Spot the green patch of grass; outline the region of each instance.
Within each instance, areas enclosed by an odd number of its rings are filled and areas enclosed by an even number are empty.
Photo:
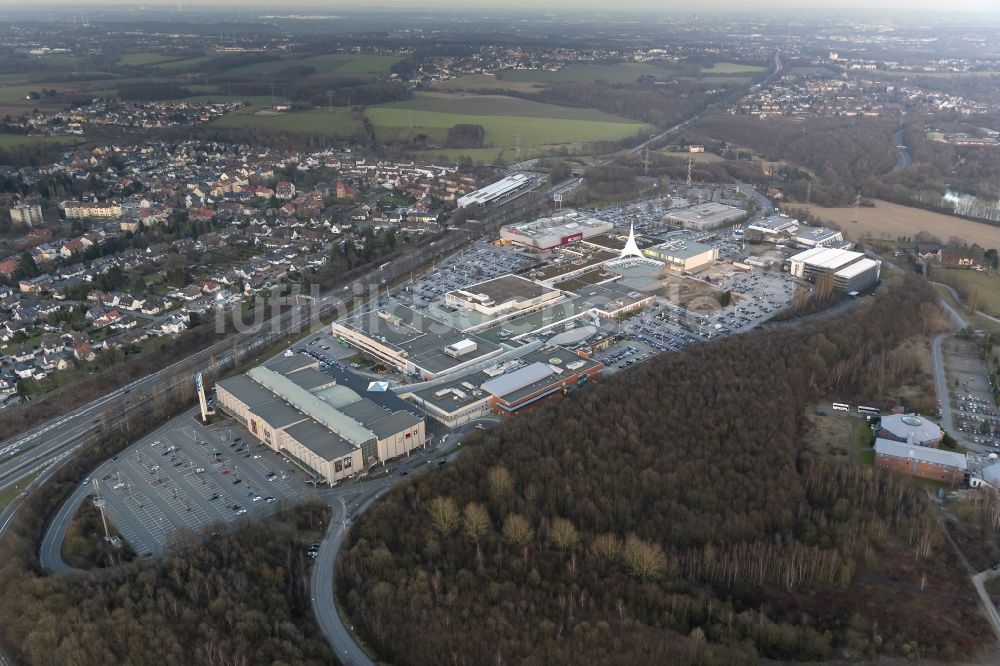
[[[331,111],[327,109],[315,109],[303,112],[263,115],[245,110],[227,114],[212,123],[224,127],[256,127],[295,132],[314,133],[344,137],[350,136],[354,126],[354,122],[349,111],[345,108],[336,108]]]
[[[26,488],[41,474],[43,470],[38,470],[27,477],[8,487],[0,491],[0,511],[2,511]]]
[[[46,103],[46,99],[28,99],[27,96],[32,92],[39,92],[43,89],[54,89],[58,91],[74,91],[78,89],[78,86],[64,84],[45,82],[38,83],[9,85],[4,86],[0,86],[0,104],[15,104],[31,108],[35,106],[40,106]]]
[[[523,92],[535,92],[542,88],[542,84],[538,82],[513,80],[507,77],[499,78],[493,74],[477,73],[462,76],[444,81],[435,85],[435,88],[442,90],[494,90],[499,89]]]
[[[210,56],[195,56],[159,63],[152,66],[159,70],[175,70],[192,69],[204,62],[210,60]]]
[[[874,444],[874,435],[871,429],[865,421],[859,420],[857,427],[855,439],[856,455],[857,466],[869,468],[873,466],[875,457]]]
[[[979,303],[978,309],[994,317],[1000,317],[1000,274],[996,271],[989,271],[983,272],[964,269],[951,269],[934,266],[929,273],[930,279],[951,286],[960,292],[971,293],[978,290],[979,294]]]
[[[587,143],[604,140],[620,140],[646,130],[647,125],[592,109],[571,108],[501,96],[458,96],[442,94],[424,94],[407,101],[371,107],[365,112],[374,127],[378,139],[383,141],[408,139],[421,134],[440,140],[446,136],[448,129],[457,124],[479,124],[485,128],[485,143],[495,149],[522,146],[544,151],[546,146]],[[448,151],[452,154],[473,154],[468,149]]]
[[[729,75],[738,74],[747,75],[766,71],[766,67],[725,62],[716,62],[710,67],[702,68],[702,73],[707,74],[714,74]]]
[[[144,66],[157,65],[164,62],[175,61],[182,57],[175,54],[169,54],[157,52],[137,52],[124,55],[118,60],[116,64],[126,66]]]

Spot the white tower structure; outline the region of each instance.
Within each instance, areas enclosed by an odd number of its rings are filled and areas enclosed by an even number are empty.
[[[644,256],[638,247],[635,239],[634,230],[634,225],[630,225],[630,230],[628,238],[619,258],[619,259],[623,259],[631,257],[642,258]]]

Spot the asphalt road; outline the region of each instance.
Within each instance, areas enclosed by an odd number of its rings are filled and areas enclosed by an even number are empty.
[[[941,406],[941,426],[943,430],[957,439],[964,440],[962,433],[955,428],[946,371],[943,356],[943,344],[946,338],[950,337],[953,333],[964,329],[966,325],[965,318],[943,299],[939,299],[940,304],[953,323],[953,332],[938,334],[932,341],[932,361],[936,393]]]
[[[992,628],[998,639],[1000,639],[1000,615],[994,602],[985,588],[985,582],[997,576],[998,572],[991,569],[987,569],[972,576],[972,580],[976,590],[984,606],[987,618]]]

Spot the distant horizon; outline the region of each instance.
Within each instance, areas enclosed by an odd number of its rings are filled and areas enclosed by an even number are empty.
[[[291,15],[304,11],[320,15],[339,13],[354,14],[389,12],[447,12],[463,14],[489,13],[499,15],[528,10],[533,14],[552,12],[580,12],[606,13],[617,12],[693,16],[726,12],[738,14],[794,13],[799,15],[859,12],[865,15],[888,13],[909,15],[1000,14],[1000,4],[995,0],[956,0],[945,7],[930,0],[879,0],[873,3],[862,0],[847,0],[827,6],[804,7],[796,0],[753,0],[749,3],[736,0],[702,0],[695,9],[688,3],[665,3],[654,0],[623,0],[610,9],[606,3],[595,0],[551,0],[543,5],[529,0],[514,0],[499,7],[493,3],[484,3],[480,6],[467,0],[379,0],[378,4],[360,7],[355,4],[308,1],[277,6],[265,0],[198,0],[178,2],[174,0],[104,0],[95,3],[82,0],[37,0],[27,7],[21,0],[0,0],[0,10],[14,9],[29,14],[41,7],[98,10],[105,8],[129,7],[139,11],[181,7],[181,11],[218,10],[262,11],[274,16]]]

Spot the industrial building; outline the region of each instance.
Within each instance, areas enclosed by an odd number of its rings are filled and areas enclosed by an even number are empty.
[[[439,382],[402,395],[424,409],[427,415],[449,427],[456,427],[491,414],[509,415],[541,403],[549,398],[569,392],[595,379],[603,368],[602,364],[561,347],[546,347],[515,360],[496,364],[469,375]]]
[[[968,468],[966,455],[934,448],[912,445],[879,437],[875,442],[875,465],[879,468],[955,484],[965,483]]]
[[[747,215],[743,209],[719,203],[709,202],[696,205],[685,209],[667,212],[667,222],[689,229],[706,230],[741,221]]]
[[[886,439],[908,444],[935,448],[939,446],[942,440],[943,432],[939,426],[931,421],[914,414],[893,414],[882,417],[878,432],[879,437]]]
[[[667,235],[666,242],[641,250],[645,256],[662,262],[668,269],[679,272],[693,272],[709,265],[718,259],[718,249],[701,241],[699,236],[690,232],[674,232]]]
[[[472,333],[467,333],[445,322],[402,305],[367,311],[355,317],[333,322],[330,330],[334,336],[397,371],[418,376],[423,380],[433,379],[483,361],[502,352],[501,347]]]
[[[533,181],[528,175],[518,173],[504,178],[487,186],[461,197],[457,201],[457,207],[462,208],[473,206],[483,206],[505,202],[522,194],[531,189]]]
[[[860,291],[874,285],[878,280],[881,263],[858,252],[834,248],[816,247],[799,253],[789,258],[789,271],[795,277],[814,280],[825,275],[832,275],[835,289],[847,293]]]
[[[500,235],[501,239],[535,251],[547,251],[577,241],[587,239],[613,231],[613,226],[610,222],[584,217],[575,211],[568,211],[560,215],[538,219],[530,222],[508,225],[501,228]]]
[[[468,287],[447,292],[445,296],[446,304],[450,306],[475,311],[492,318],[518,313],[528,312],[552,304],[560,299],[562,292],[516,275],[505,275],[494,279],[474,284]]]
[[[400,410],[392,411],[338,382],[337,378],[319,370],[317,361],[305,355],[292,354],[234,377],[219,381],[215,386],[217,406],[236,420],[268,447],[291,458],[314,473],[323,481],[331,484],[422,446],[425,440],[425,421],[412,411]]]

